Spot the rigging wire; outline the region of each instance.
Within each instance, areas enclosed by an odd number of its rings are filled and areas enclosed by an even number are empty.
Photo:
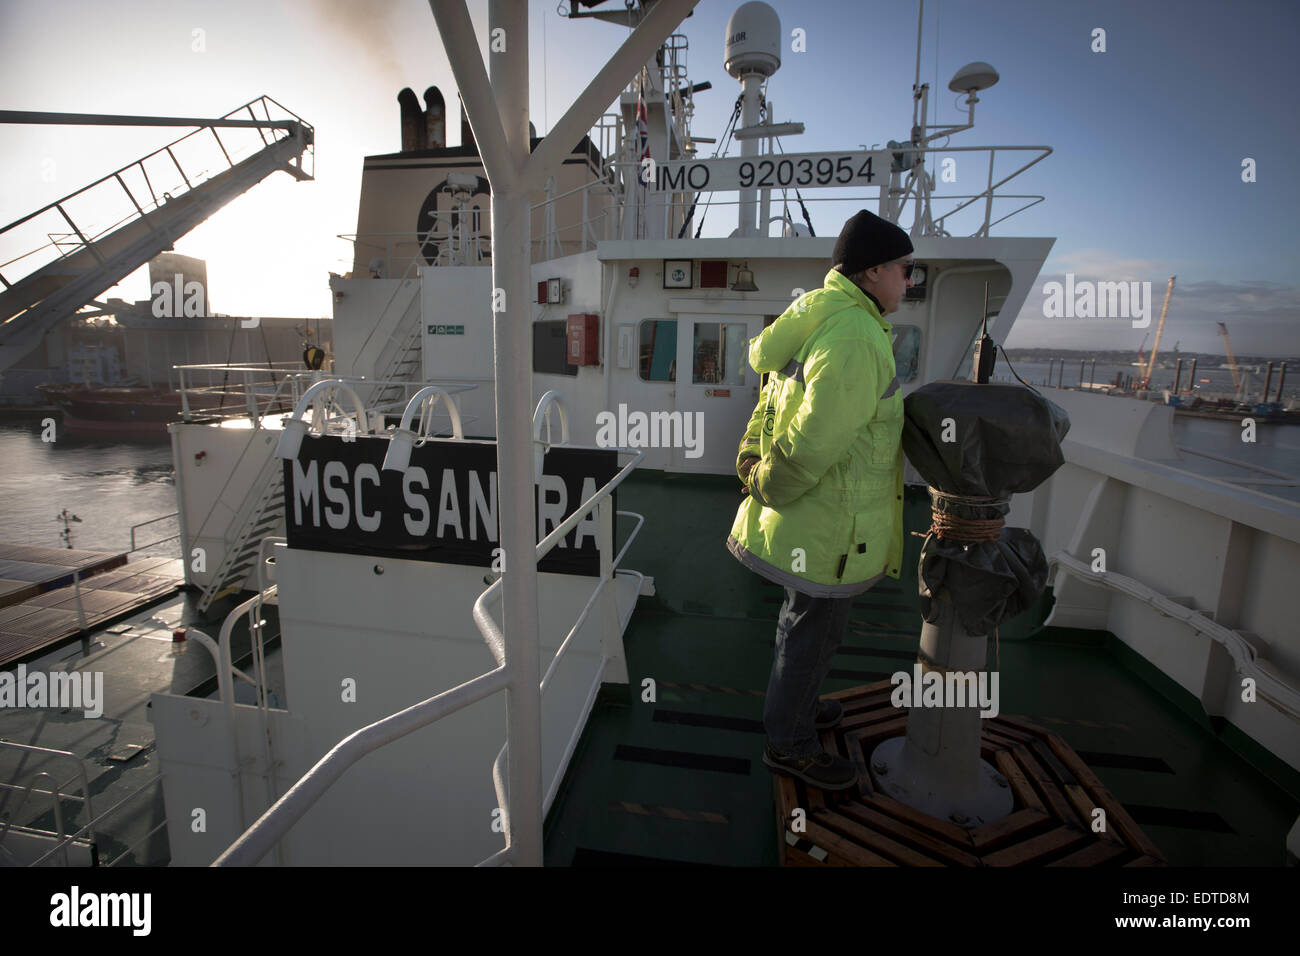
[[[721,142],[715,151],[712,158],[718,158],[725,150],[729,144],[736,123],[740,117],[742,109],[742,97],[737,97],[734,109]],[[700,198],[697,194],[686,214],[677,238],[683,238],[688,230]],[[708,210],[711,203],[707,200],[694,238],[699,239]]]
[[[815,230],[811,222],[810,215],[797,184],[794,187],[796,198],[806,224],[812,237],[816,237]],[[777,137],[776,144],[781,153],[784,154],[784,146]]]

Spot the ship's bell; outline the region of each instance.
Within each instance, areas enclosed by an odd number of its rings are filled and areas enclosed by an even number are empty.
[[[730,287],[732,291],[747,292],[755,292],[759,290],[754,281],[753,273],[748,267],[748,262],[739,269],[736,281]]]

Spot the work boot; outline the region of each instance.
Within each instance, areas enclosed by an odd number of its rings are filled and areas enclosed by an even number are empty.
[[[831,729],[839,724],[843,716],[843,706],[837,701],[833,700],[819,699],[816,706],[815,717],[815,727],[819,730]]]
[[[857,781],[857,770],[849,760],[823,751],[811,756],[803,757],[778,753],[769,742],[766,746],[763,758],[764,764],[777,773],[798,778],[813,786],[826,791],[837,791],[851,788]]]

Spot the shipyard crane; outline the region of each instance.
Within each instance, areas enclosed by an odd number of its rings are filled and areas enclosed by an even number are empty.
[[[1154,369],[1161,336],[1165,322],[1175,282],[1176,276],[1171,276],[1168,284],[1160,318],[1152,348],[1142,380],[1140,387],[1144,389],[1149,388],[1151,376]]]
[[[1234,388],[1239,394],[1242,387],[1242,381],[1239,375],[1237,364],[1233,353],[1230,341],[1230,337],[1226,325],[1222,322],[1218,322],[1219,333],[1224,340],[1226,353],[1228,361],[1228,367],[1232,375],[1234,384]]]
[[[304,160],[313,155],[314,131],[309,124],[265,95],[217,119],[10,111],[0,111],[0,124],[30,124],[197,127],[185,136],[0,229],[0,375],[36,350],[50,330],[164,251],[222,207],[279,169],[300,181],[314,179]],[[252,140],[253,152],[236,161],[217,130],[231,128],[254,130],[260,138]],[[117,219],[98,230],[87,224],[88,214]],[[207,175],[194,167],[198,161],[220,171]],[[221,151],[200,152],[210,146],[209,135]],[[272,107],[281,118],[272,119]]]

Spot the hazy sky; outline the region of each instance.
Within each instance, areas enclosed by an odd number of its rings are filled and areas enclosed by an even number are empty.
[[[926,5],[921,77],[937,89],[931,122],[957,123],[964,117],[946,83],[961,64],[986,59],[1002,74],[976,107],[976,129],[952,137],[951,146],[1049,144],[1055,153],[1004,188],[1047,200],[993,228],[996,235],[1056,236],[1056,246],[1007,346],[1137,348],[1145,333],[1122,321],[1044,318],[1041,284],[1071,272],[1078,278],[1150,280],[1158,306],[1169,275],[1179,276],[1162,347],[1221,352],[1215,322],[1226,321],[1238,354],[1300,354],[1300,300],[1294,219],[1300,200],[1295,166],[1300,137],[1290,85],[1300,8],[1293,0],[1100,0],[1092,2],[930,0]],[[266,92],[315,126],[317,181],[303,184],[276,173],[177,243],[176,251],[207,259],[212,309],[235,314],[329,315],[327,272],[350,269],[351,245],[334,237],[355,231],[362,156],[400,148],[396,93],[438,84],[454,110],[454,84],[429,6],[419,0],[169,0],[0,0],[0,108],[216,117]],[[787,41],[796,27],[806,31],[807,52],[787,52],[768,90],[778,120],[801,120],[808,132],[785,142],[791,152],[854,148],[908,137],[916,47],[916,4],[774,0]],[[186,130],[0,126],[0,221],[9,222],[173,140]],[[558,18],[555,0],[530,2],[533,121],[543,134],[626,35],[624,27]],[[738,3],[704,0],[679,30],[689,38],[691,79],[714,84],[696,97],[695,133],[720,138],[739,88],[721,67],[725,23]],[[988,160],[958,153],[958,182],[943,188],[967,194],[982,189]],[[836,234],[845,211],[812,207],[818,235]],[[109,295],[147,298],[147,279],[139,272]],[[704,234],[724,235],[735,223],[720,211],[710,216]],[[468,4],[483,37],[487,3]],[[1244,158],[1255,160],[1257,182],[1242,182]],[[1106,52],[1093,52],[1095,28],[1105,29]],[[998,159],[998,177],[1015,167]]]

